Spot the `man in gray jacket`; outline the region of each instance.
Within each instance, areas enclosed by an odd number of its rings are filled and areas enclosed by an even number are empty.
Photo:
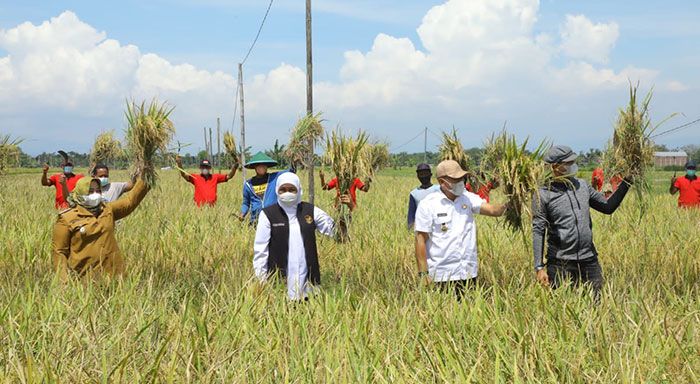
[[[576,177],[578,168],[575,162],[577,155],[568,146],[553,146],[548,152],[544,160],[551,165],[553,173],[558,180],[539,188],[540,202],[533,201],[533,234],[534,264],[537,280],[545,286],[558,287],[565,280],[571,280],[574,285],[591,284],[597,301],[603,283],[602,271],[598,260],[598,253],[593,243],[590,208],[605,214],[612,214],[620,205],[629,188],[629,183],[626,179],[614,194],[608,199],[585,181]],[[546,242],[546,269],[543,260],[545,249]]]

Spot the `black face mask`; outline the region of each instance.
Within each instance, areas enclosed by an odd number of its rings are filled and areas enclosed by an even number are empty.
[[[425,176],[423,177],[418,177],[418,178],[422,185],[426,185],[431,184],[431,176]]]

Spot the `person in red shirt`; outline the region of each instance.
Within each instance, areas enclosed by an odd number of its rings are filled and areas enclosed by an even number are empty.
[[[178,156],[176,160],[181,176],[188,182],[194,185],[194,201],[198,207],[209,206],[215,206],[217,199],[217,188],[219,183],[225,183],[234,177],[238,167],[234,165],[228,174],[212,174],[211,171],[212,168],[209,160],[203,160],[200,164],[200,174],[189,174],[183,170],[181,160]]]
[[[604,177],[604,172],[602,168],[598,167],[593,170],[591,182],[591,186],[593,186],[595,190],[599,191],[600,192],[602,190],[605,178]]]
[[[465,185],[466,190],[470,192],[475,193],[480,197],[488,203],[490,203],[490,192],[498,187],[499,185],[498,181],[494,179],[494,180],[489,181],[484,184],[479,183],[478,190],[475,192],[473,187],[470,182],[466,182]],[[482,180],[485,178],[485,174],[481,174]]]
[[[83,176],[82,174],[73,174],[73,164],[70,160],[66,160],[62,165],[63,169],[63,173],[57,174],[47,177],[49,166],[48,164],[44,164],[41,184],[48,187],[52,186],[55,187],[55,209],[66,209],[70,207],[63,192],[62,183],[64,180],[69,192],[72,192],[76,184]]]
[[[367,179],[364,183],[358,178],[355,178],[352,183],[350,187],[349,192],[351,199],[351,203],[350,207],[351,211],[355,209],[357,205],[356,192],[358,189],[364,192],[368,192],[370,188],[371,178]],[[336,203],[338,203],[342,197],[337,177],[335,177],[326,184],[325,180],[325,176],[322,170],[318,173],[320,174],[321,184],[323,190],[337,189]]]
[[[686,175],[680,178],[674,176],[671,181],[671,185],[669,191],[672,195],[679,191],[678,206],[684,208],[700,208],[700,181],[696,174],[696,163],[691,160],[686,163]]]

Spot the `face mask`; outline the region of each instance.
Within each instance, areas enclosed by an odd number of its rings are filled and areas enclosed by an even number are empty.
[[[464,182],[460,180],[456,183],[451,185],[450,192],[456,196],[460,196],[464,193],[465,189],[465,187]]]
[[[99,193],[95,192],[88,195],[83,196],[84,205],[88,207],[95,207],[99,205],[102,201],[102,195]]]
[[[65,166],[64,169],[64,174],[71,174],[73,171],[73,167],[71,166]]]
[[[208,169],[201,169],[201,174],[207,176],[205,175],[209,175],[210,174],[210,170]]]
[[[422,185],[425,185],[430,184],[431,178],[430,176],[423,176],[425,177],[420,177],[418,178]]]
[[[696,175],[696,170],[692,169],[688,169],[686,170],[687,176],[691,177],[695,177]]]
[[[99,178],[101,186],[104,187],[108,185],[109,183],[109,178],[107,177],[101,177]]]
[[[571,165],[566,167],[566,175],[575,176],[576,176],[579,170],[579,168],[577,164],[575,163]]]
[[[298,195],[299,194],[290,192],[286,192],[279,195],[279,201],[284,204],[289,205],[293,204],[297,202]]]

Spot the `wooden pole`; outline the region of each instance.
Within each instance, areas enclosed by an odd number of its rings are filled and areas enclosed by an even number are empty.
[[[312,23],[311,0],[306,0],[306,43],[307,65],[307,113],[310,117],[313,113],[313,71],[312,48]],[[315,197],[314,178],[314,152],[315,144],[313,140],[309,143],[310,145],[308,168],[308,174],[309,182],[308,186],[309,200],[311,204],[314,204]]]
[[[245,133],[244,102],[243,79],[243,72],[242,65],[240,62],[238,65],[239,72],[238,79],[239,83],[240,101],[241,134],[241,165],[245,166],[246,159],[245,152],[246,148]],[[244,185],[246,180],[246,174],[244,167],[241,173]]]
[[[204,133],[205,155],[205,157],[208,156],[209,151],[207,135],[207,129],[205,126],[203,129]],[[199,166],[199,164],[196,165]]]
[[[220,172],[221,170],[221,166],[220,157],[221,153],[220,149],[221,149],[220,145],[221,141],[220,124],[220,119],[221,118],[217,117],[217,148],[216,159],[216,163],[219,168]]]

